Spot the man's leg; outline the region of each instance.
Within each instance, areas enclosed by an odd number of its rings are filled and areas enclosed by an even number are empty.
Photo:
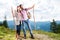
[[[30,32],[31,38],[33,38],[34,39],[31,27],[28,19],[26,22],[29,30]]]
[[[24,38],[26,39],[26,30],[24,25],[24,21],[22,21],[22,26],[24,34]]]

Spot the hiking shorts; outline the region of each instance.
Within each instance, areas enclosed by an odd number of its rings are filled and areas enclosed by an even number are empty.
[[[16,32],[19,36],[20,34],[20,28],[18,24],[16,28]]]
[[[21,24],[17,25],[16,26],[16,32],[19,36],[20,34],[21,28]],[[21,23],[21,22],[20,21],[20,23]]]

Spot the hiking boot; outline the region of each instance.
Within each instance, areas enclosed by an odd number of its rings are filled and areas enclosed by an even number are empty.
[[[26,35],[24,35],[24,39],[26,39]]]
[[[34,37],[35,36],[31,35],[31,38],[34,39]]]
[[[26,39],[26,37],[23,38]]]
[[[33,39],[34,39],[34,37],[30,37]]]

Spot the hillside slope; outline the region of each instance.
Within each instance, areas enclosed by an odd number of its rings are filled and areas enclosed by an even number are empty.
[[[24,40],[60,40],[60,34],[58,34],[47,32],[42,31],[38,30],[34,30],[33,32],[35,39],[31,39],[30,36],[29,31],[27,31],[27,39],[24,39],[23,36],[23,32],[21,32],[21,39]],[[15,32],[16,31],[8,29],[3,27],[4,26],[0,26],[0,40],[16,40],[15,35],[16,37]]]

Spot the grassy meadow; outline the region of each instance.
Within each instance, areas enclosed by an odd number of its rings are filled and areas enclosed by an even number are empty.
[[[27,36],[27,39],[24,39],[23,36],[23,31],[21,31],[21,39],[24,40],[60,40],[60,34],[56,34],[51,32],[47,32],[39,30],[33,30],[33,32],[35,39],[31,39],[30,36],[29,31],[26,32]],[[10,30],[10,29],[3,27],[5,26],[0,26],[0,40],[16,40],[16,36],[15,38],[16,34],[15,36],[16,32],[14,30]]]

